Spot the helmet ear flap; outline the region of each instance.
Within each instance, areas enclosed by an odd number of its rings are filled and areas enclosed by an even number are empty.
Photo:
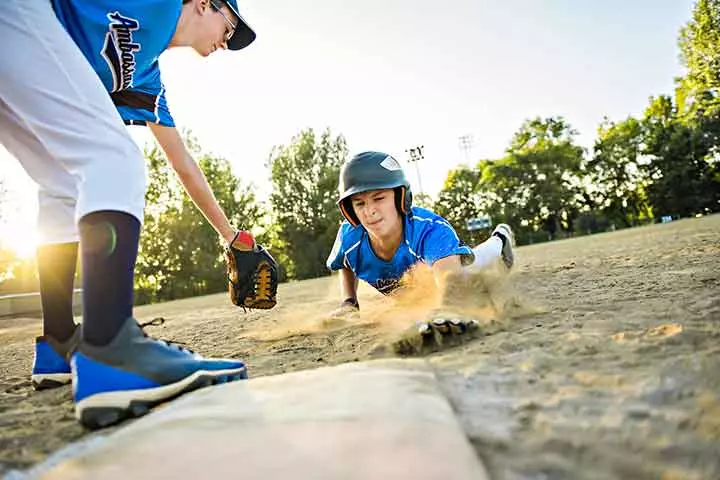
[[[404,191],[405,191],[403,207],[406,215],[411,213],[412,201],[412,197],[413,197],[411,189],[408,186],[407,188],[403,187]]]
[[[399,212],[406,215],[411,212],[412,200],[412,193],[410,189],[404,186],[400,186],[395,188],[395,200],[396,206]]]
[[[340,209],[343,216],[353,227],[357,227],[360,223],[359,219],[355,213],[349,198],[347,198],[338,203]]]

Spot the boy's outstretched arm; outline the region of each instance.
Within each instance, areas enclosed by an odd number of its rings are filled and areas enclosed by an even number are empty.
[[[341,319],[346,319],[359,311],[359,305],[357,299],[358,280],[353,271],[348,268],[342,268],[340,271],[340,285],[341,295],[343,300],[341,304],[330,313],[331,318]]]
[[[346,304],[350,305],[354,303],[356,310],[358,307],[357,296],[358,280],[353,271],[348,268],[342,268],[340,271],[340,281],[341,295],[343,300],[343,304]]]
[[[237,231],[230,223],[225,213],[218,203],[202,171],[192,156],[188,151],[176,127],[171,127],[148,123],[150,129],[168,158],[169,162],[176,173],[188,194],[198,208],[227,244],[232,243],[236,236]],[[236,245],[241,249],[244,245]],[[252,248],[252,244],[247,247]]]

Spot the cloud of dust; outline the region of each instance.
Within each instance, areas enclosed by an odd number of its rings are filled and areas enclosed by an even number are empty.
[[[404,330],[418,321],[427,321],[437,318],[460,318],[465,320],[474,319],[482,325],[501,324],[513,318],[538,312],[538,308],[521,298],[513,286],[509,272],[499,260],[488,267],[478,270],[464,269],[460,272],[446,274],[437,280],[433,270],[424,264],[419,264],[403,278],[403,286],[392,298],[392,302],[372,309],[368,314],[373,321],[390,331]]]
[[[464,269],[460,273],[449,274],[437,280],[431,268],[420,262],[401,279],[401,287],[389,296],[382,296],[362,282],[359,290],[360,312],[333,316],[332,311],[339,305],[338,285],[333,282],[325,299],[293,306],[290,310],[280,311],[274,326],[263,331],[260,337],[264,340],[278,340],[294,336],[356,328],[371,328],[382,334],[394,335],[404,331],[421,321],[428,321],[435,318],[451,318],[474,319],[487,328],[493,326],[501,328],[510,319],[540,311],[537,307],[522,299],[513,287],[508,270],[499,262],[479,271]]]

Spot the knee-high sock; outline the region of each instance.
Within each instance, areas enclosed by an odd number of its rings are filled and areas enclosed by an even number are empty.
[[[73,290],[78,251],[78,242],[49,244],[39,246],[37,250],[38,273],[43,313],[43,334],[50,336],[61,343],[72,337],[75,327],[72,305],[73,301]]]
[[[492,236],[484,242],[474,248],[473,251],[475,255],[475,259],[471,267],[473,269],[479,269],[489,265],[501,256],[503,245],[502,239],[497,236]]]
[[[100,346],[108,344],[115,336],[127,319],[132,316],[134,270],[137,257],[141,223],[132,215],[117,211],[100,211],[88,214],[81,218],[79,224],[81,241],[83,300],[83,340],[93,345]]]

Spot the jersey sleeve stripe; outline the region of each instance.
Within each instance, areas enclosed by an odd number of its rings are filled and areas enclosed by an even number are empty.
[[[160,104],[160,100],[163,96],[165,90],[164,85],[161,84],[161,88],[159,93],[155,98],[155,105],[154,112],[156,120],[156,123],[160,123],[160,115],[159,110]]]
[[[151,112],[155,112],[158,95],[153,95],[133,90],[125,90],[111,93],[111,98],[116,106],[123,106],[131,108],[139,109]]]
[[[405,238],[405,242],[407,246],[409,252],[416,258],[420,261],[422,261],[422,259],[412,248],[410,242],[406,239]]]

